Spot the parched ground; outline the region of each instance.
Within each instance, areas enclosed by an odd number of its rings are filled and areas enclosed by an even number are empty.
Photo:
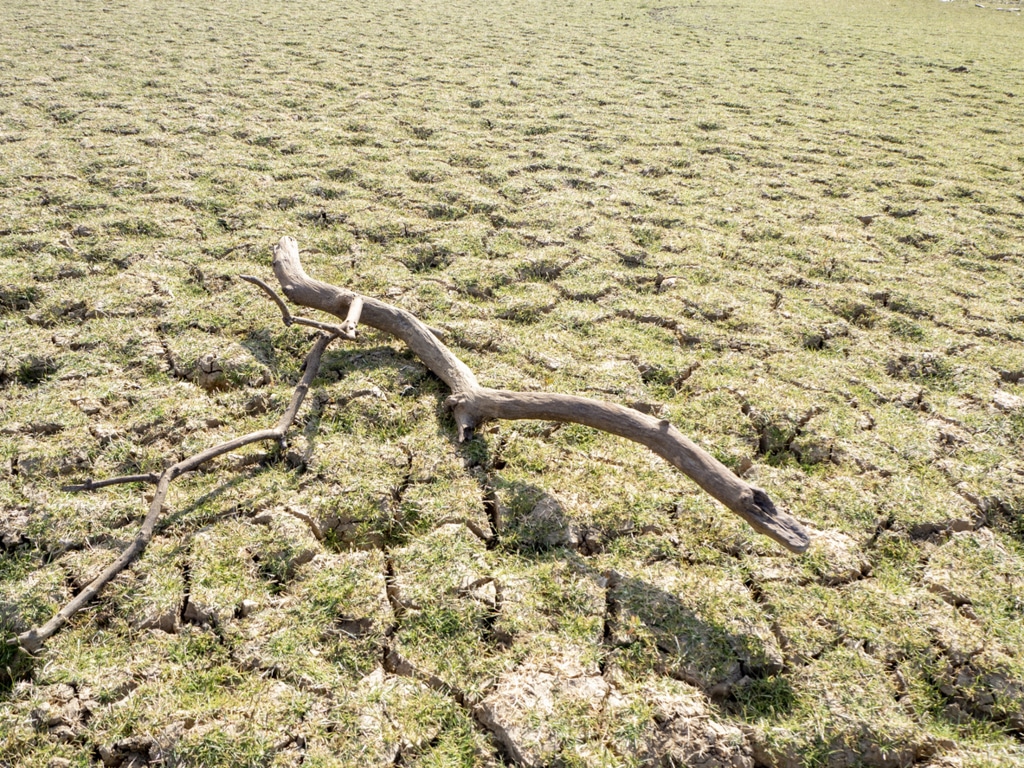
[[[238,274],[269,276],[269,248],[284,233],[297,237],[310,274],[417,312],[490,386],[585,394],[664,416],[806,523],[815,540],[808,554],[794,557],[754,532],[641,447],[585,428],[533,422],[493,424],[468,445],[457,445],[442,386],[400,343],[374,332],[330,349],[287,449],[251,446],[175,483],[150,550],[35,656],[0,650],[0,766],[638,766],[891,768],[1024,765],[1024,26],[1019,2],[696,0],[660,5],[615,0],[351,2],[3,0],[0,14],[0,625],[8,637],[49,619],[135,536],[151,488],[137,484],[75,494],[60,489],[85,479],[149,472],[231,436],[273,424],[289,399],[312,334],[283,326],[276,308]]]

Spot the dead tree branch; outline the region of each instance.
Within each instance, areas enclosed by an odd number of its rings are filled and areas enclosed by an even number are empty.
[[[668,461],[755,529],[795,552],[804,552],[809,546],[809,536],[800,523],[785,511],[777,509],[764,490],[748,485],[668,422],[616,404],[563,394],[529,393],[490,389],[480,386],[473,372],[414,315],[398,307],[310,278],[301,265],[297,242],[285,235],[274,248],[273,270],[286,296],[295,304],[345,318],[351,307],[361,305],[362,322],[402,339],[427,367],[449,386],[452,392],[446,403],[455,417],[460,442],[469,438],[474,428],[488,419],[533,419],[579,423],[638,442]]]
[[[44,624],[7,641],[33,654],[105,588],[115,578],[141,556],[153,537],[155,526],[161,516],[171,481],[218,457],[252,443],[271,440],[284,445],[285,438],[318,371],[323,353],[334,338],[354,339],[359,321],[402,339],[433,373],[453,390],[445,404],[453,412],[460,442],[469,439],[477,426],[490,419],[529,419],[577,423],[639,442],[669,462],[757,530],[797,553],[809,547],[809,537],[798,521],[777,507],[763,490],[747,484],[667,422],[619,405],[571,395],[496,390],[480,386],[473,372],[440,341],[437,334],[406,310],[309,278],[301,266],[296,240],[286,236],[274,248],[274,272],[285,294],[295,304],[327,312],[343,319],[341,326],[293,316],[280,296],[260,278],[241,276],[259,287],[279,306],[284,324],[301,324],[322,330],[305,361],[303,374],[294,391],[291,402],[274,427],[249,433],[219,444],[177,462],[160,473],[125,476],[67,486],[67,491],[90,491],[117,484],[136,482],[156,483],[156,490],[136,538],[110,566]],[[488,538],[471,526],[477,535]]]
[[[19,645],[30,653],[38,652],[46,641],[55,634],[76,614],[96,598],[109,583],[141,556],[152,539],[155,526],[161,516],[171,482],[182,475],[195,470],[208,461],[252,443],[271,440],[282,445],[313,380],[317,374],[323,353],[336,335],[320,333],[305,361],[303,374],[294,391],[291,402],[274,427],[249,433],[222,443],[182,460],[167,468],[159,475],[136,475],[95,482],[90,480],[80,486],[69,486],[67,490],[93,490],[117,483],[140,482],[157,482],[156,490],[140,529],[134,540],[112,564],[42,626],[33,628],[8,641],[9,645]],[[354,336],[355,326],[353,322],[348,331]]]

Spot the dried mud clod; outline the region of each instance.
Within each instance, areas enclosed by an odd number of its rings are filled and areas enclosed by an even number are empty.
[[[206,391],[216,391],[241,386],[257,388],[269,385],[273,381],[269,369],[253,360],[252,356],[239,347],[204,354],[198,358],[185,374]]]
[[[844,454],[830,440],[817,436],[808,430],[808,426],[814,418],[820,414],[822,409],[816,405],[799,415],[788,413],[772,413],[759,410],[750,405],[742,393],[738,393],[743,413],[749,418],[757,433],[755,453],[768,461],[780,462],[791,456],[799,463],[811,465],[832,461],[839,464]]]
[[[980,654],[973,659],[962,661],[946,649],[936,661],[934,680],[939,692],[947,702],[942,714],[953,723],[963,724],[972,719],[994,722],[1016,735],[1024,735],[1024,685],[1005,665],[1007,661],[994,658],[989,654]]]
[[[28,509],[11,509],[0,513],[0,546],[4,552],[10,553],[20,547],[32,545],[29,536],[29,529],[30,519]]]
[[[159,758],[159,748],[152,739],[145,737],[130,737],[116,742],[110,745],[102,745],[97,748],[97,755],[105,768],[142,768],[151,764]]]
[[[11,382],[18,382],[28,386],[35,386],[54,376],[61,367],[58,357],[31,355],[16,362],[7,358],[0,365],[0,386],[4,386]]]
[[[528,664],[502,676],[475,710],[477,719],[492,733],[507,758],[519,766],[542,766],[557,763],[562,756],[580,750],[596,759],[606,747],[611,754],[634,755],[645,765],[685,765],[754,768],[752,750],[740,729],[715,720],[698,692],[682,683],[662,680],[628,691],[619,688],[597,672],[563,658],[556,658],[538,665]],[[630,722],[630,737],[612,736],[607,745],[579,743],[580,732],[572,729],[592,719],[603,724]]]
[[[68,743],[79,739],[84,728],[96,712],[100,711],[101,705],[94,700],[90,689],[64,684],[37,687],[35,694],[43,700],[30,714],[32,723],[37,732],[45,733],[51,738],[60,743]]]
[[[931,768],[960,768],[963,764],[958,757],[945,754],[953,744],[949,740],[909,737],[896,744],[890,744],[885,736],[861,729],[851,731],[829,740],[819,739],[807,751],[823,757],[827,766],[838,768],[900,768],[904,766],[921,765]],[[784,732],[768,733],[758,728],[747,728],[755,766],[771,766],[775,768],[803,768],[807,763],[807,754],[791,746],[782,746],[790,735]]]
[[[871,572],[871,564],[858,545],[849,537],[836,531],[822,531],[812,536],[811,568],[817,575],[821,583],[830,587],[841,586],[868,577]]]

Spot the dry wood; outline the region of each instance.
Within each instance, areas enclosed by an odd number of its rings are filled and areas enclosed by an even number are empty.
[[[284,302],[276,292],[260,278],[249,275],[239,275],[239,278],[259,287],[272,299],[282,312],[282,320],[286,326],[297,324],[319,329],[350,340],[355,339],[355,331],[361,309],[362,303],[354,301],[350,308],[349,316],[342,325],[328,324],[302,317],[293,316]]]
[[[809,546],[809,536],[799,522],[785,511],[777,509],[765,491],[747,484],[668,422],[616,404],[569,395],[498,390],[481,387],[472,371],[415,316],[397,307],[311,278],[303,270],[296,240],[285,235],[274,248],[273,270],[284,292],[293,303],[344,318],[351,307],[361,305],[361,322],[393,335],[404,341],[429,369],[453,390],[446,402],[456,420],[459,440],[467,440],[477,426],[488,419],[537,419],[579,423],[636,441],[660,455],[757,530],[795,552],[804,552]]]
[[[249,433],[222,443],[182,460],[167,468],[159,475],[136,475],[95,482],[91,480],[79,486],[70,486],[69,490],[92,490],[118,483],[157,481],[157,486],[147,514],[134,540],[110,566],[42,626],[33,628],[8,641],[9,645],[17,644],[30,653],[38,652],[46,641],[62,628],[73,616],[94,600],[113,579],[141,556],[152,539],[155,526],[162,514],[167,493],[172,481],[183,474],[193,471],[208,461],[252,443],[269,440],[283,444],[288,430],[292,425],[311,384],[319,369],[321,358],[329,343],[335,338],[334,334],[320,334],[306,359],[304,373],[294,391],[291,402],[274,427]]]
[[[638,442],[669,462],[756,529],[794,552],[803,552],[809,547],[809,537],[799,522],[785,512],[777,509],[765,492],[742,481],[710,455],[683,435],[669,422],[620,405],[571,395],[499,390],[481,387],[472,371],[439,340],[438,334],[405,310],[308,277],[302,267],[295,239],[284,236],[274,248],[274,272],[287,297],[298,305],[321,310],[344,319],[341,326],[293,316],[280,296],[262,280],[248,275],[241,278],[260,287],[280,308],[285,325],[301,324],[322,330],[305,361],[305,370],[284,413],[273,428],[256,431],[219,444],[176,463],[157,474],[122,476],[65,487],[70,491],[91,491],[119,483],[156,482],[156,490],[136,538],[111,565],[42,626],[35,627],[8,641],[33,654],[121,573],[141,556],[151,540],[173,480],[215,458],[249,444],[270,439],[284,445],[285,437],[318,371],[324,350],[335,337],[354,339],[359,321],[400,338],[453,391],[445,404],[453,412],[460,442],[470,438],[475,427],[490,419],[532,419],[578,423]],[[471,525],[476,534],[487,541],[490,537]]]

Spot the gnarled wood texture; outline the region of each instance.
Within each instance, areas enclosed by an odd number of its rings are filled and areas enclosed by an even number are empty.
[[[285,235],[274,248],[273,270],[286,296],[296,304],[345,318],[352,302],[362,301],[361,323],[392,334],[406,343],[428,368],[450,387],[452,393],[446,402],[457,422],[460,440],[465,440],[476,426],[489,419],[534,419],[577,423],[615,434],[646,446],[695,481],[699,486],[756,529],[794,552],[804,552],[810,544],[808,534],[794,517],[776,507],[764,491],[748,484],[667,422],[616,404],[570,395],[488,389],[480,385],[472,371],[413,314],[392,305],[310,278],[303,269],[296,240]]]

